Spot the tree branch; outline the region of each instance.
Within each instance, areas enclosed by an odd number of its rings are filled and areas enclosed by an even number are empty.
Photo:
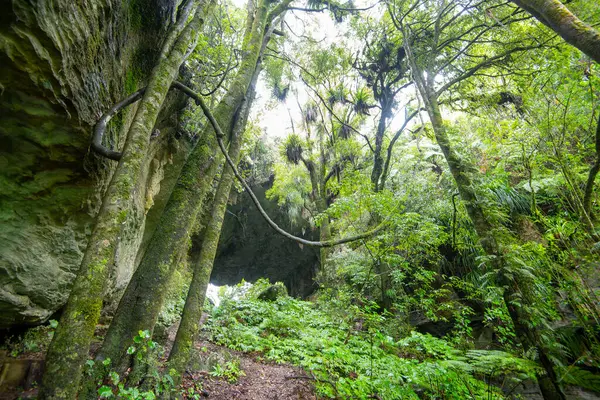
[[[398,140],[400,136],[403,132],[410,121],[420,113],[423,109],[418,109],[409,115],[406,119],[403,124],[400,128],[396,133],[390,142],[387,149],[387,155],[386,159],[384,163],[383,170],[381,176],[381,185],[382,189],[387,179],[387,175],[389,171],[389,167],[392,155],[392,151],[396,141]]]
[[[174,82],[173,87],[177,88],[193,99],[200,106],[213,128],[216,136],[219,147],[229,165],[233,171],[235,176],[245,189],[259,212],[268,224],[277,232],[287,238],[308,246],[321,247],[330,247],[366,238],[374,235],[379,232],[388,224],[387,220],[382,223],[374,229],[365,233],[360,234],[336,240],[320,241],[310,241],[293,235],[282,229],[270,218],[261,205],[258,199],[239,172],[235,164],[228,154],[222,139],[225,136],[221,128],[208,108],[201,97],[186,86],[179,82]]]
[[[600,33],[591,26],[582,21],[558,0],[510,0],[514,3],[534,16],[535,18],[558,34],[568,43],[577,48],[598,63],[600,63]]]
[[[141,99],[146,89],[147,88],[142,88],[126,98],[112,107],[105,113],[102,116],[96,124],[94,128],[91,148],[97,153],[107,158],[118,161],[122,158],[122,153],[117,151],[111,150],[102,145],[102,139],[108,123],[114,115],[122,109],[136,102]]]
[[[478,71],[484,68],[486,68],[516,52],[531,50],[540,47],[540,45],[534,45],[530,46],[517,47],[503,53],[490,58],[483,62],[475,66],[464,72],[444,85],[434,93],[438,97],[444,92],[454,85],[468,78],[473,75]]]

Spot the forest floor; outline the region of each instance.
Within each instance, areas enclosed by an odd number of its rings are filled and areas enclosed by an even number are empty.
[[[278,364],[261,359],[260,354],[256,353],[244,353],[211,343],[206,338],[202,337],[195,344],[195,351],[182,383],[183,388],[202,388],[201,393],[205,398],[219,400],[233,399],[244,400],[275,400],[302,399],[310,400],[317,399],[311,379],[303,369],[285,364]],[[231,360],[239,361],[239,369],[244,373],[234,382],[230,382],[223,377],[214,377],[210,373],[216,364],[222,365]],[[178,326],[178,322],[168,329],[167,336],[167,348],[169,349],[174,341]],[[204,325],[209,315],[203,314],[200,324]]]
[[[189,387],[202,398],[218,400],[234,399],[243,400],[294,400],[298,399],[309,400],[317,400],[312,382],[313,378],[300,368],[284,364],[278,364],[262,360],[259,353],[243,353],[213,344],[202,337],[195,345],[196,349],[190,367],[184,376],[182,384],[186,398],[194,398],[187,395]],[[4,350],[0,355],[0,400],[11,400],[37,398],[38,383],[42,375],[44,352],[27,352],[11,358]],[[235,382],[230,382],[224,377],[213,376],[211,373],[216,365],[225,365],[229,360],[239,364],[239,371],[243,372]],[[171,347],[177,328],[176,324],[168,330],[167,347]],[[91,350],[95,352],[99,344],[98,342]]]
[[[258,359],[259,355],[255,353],[247,354],[234,351],[205,341],[196,343],[196,348],[199,353],[205,352],[213,357],[217,355],[223,355],[226,359],[232,357],[239,361],[240,370],[244,373],[235,383],[230,383],[226,379],[213,377],[206,371],[199,371],[186,374],[183,384],[184,388],[193,387],[198,382],[202,382],[203,395],[209,399],[270,400],[303,399],[308,400],[316,399],[313,386],[311,383],[312,377],[308,376],[301,368],[283,364],[267,363]]]

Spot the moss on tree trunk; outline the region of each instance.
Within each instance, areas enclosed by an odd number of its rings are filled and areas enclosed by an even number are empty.
[[[600,170],[600,117],[596,127],[595,141],[595,145],[596,159],[589,172],[584,191],[584,195],[583,202],[584,213],[591,218],[595,217],[594,216],[592,205],[592,200],[594,189],[593,191],[596,178]]]
[[[182,254],[182,244],[187,242],[204,200],[221,160],[220,153],[215,153],[216,143],[214,130],[209,124],[202,134],[201,138],[183,167],[182,172],[148,247],[122,298],[97,359],[110,358],[119,370],[128,366],[126,350],[139,330],[153,330],[166,294],[167,288]],[[228,132],[244,101],[246,91],[252,80],[259,55],[267,19],[267,7],[264,3],[258,10],[251,30],[244,38],[244,57],[237,74],[231,83],[228,91],[218,105],[214,113],[215,120]]]
[[[584,53],[600,64],[600,33],[595,29],[578,18],[562,3],[558,0],[511,0],[516,4],[530,13],[537,19],[560,35],[565,41],[577,48]]]
[[[505,266],[500,253],[497,240],[494,235],[495,227],[488,221],[482,208],[478,202],[474,184],[468,174],[469,165],[458,156],[451,144],[439,107],[437,99],[424,85],[420,85],[426,93],[426,108],[431,121],[437,143],[441,148],[456,184],[484,251],[492,257],[491,261],[494,269],[498,275],[499,284],[504,288],[504,301],[507,308],[517,335],[525,350],[535,349],[546,374],[538,377],[538,382],[545,400],[564,400],[565,397],[560,386],[546,345],[542,340],[536,328],[530,325],[528,316],[523,312],[522,306],[517,306],[513,300],[521,298],[525,305],[533,303],[532,299],[518,290],[520,286],[517,275],[511,274]]]
[[[371,175],[371,181],[374,191],[377,192],[383,189],[384,177],[382,177],[384,170],[383,145],[383,141],[385,137],[386,124],[388,120],[392,115],[391,105],[386,104],[381,113],[378,123],[375,139],[375,147],[373,157],[373,167]]]
[[[225,163],[220,181],[215,194],[209,220],[204,231],[200,254],[193,267],[193,275],[186,299],[181,320],[169,358],[169,370],[173,369],[179,374],[175,375],[181,377],[190,358],[191,352],[198,333],[205,300],[206,292],[214,264],[230,192],[235,178],[232,168]],[[255,93],[255,85],[260,69],[258,65],[244,103],[231,133],[232,139],[229,149],[229,155],[235,162],[239,162],[240,152],[244,139],[244,134],[249,113]]]
[[[150,135],[162,104],[184,58],[189,45],[197,34],[202,22],[201,13],[198,12],[175,43],[167,58],[157,65],[153,70],[144,96],[133,120],[121,159],[106,193],[77,277],[66,307],[46,357],[47,368],[44,377],[40,397],[74,399],[78,390],[84,362],[88,356],[89,348],[101,310],[109,272],[113,263],[116,245],[122,226],[128,222],[130,206],[129,201],[131,194],[138,190],[137,184],[149,143]]]

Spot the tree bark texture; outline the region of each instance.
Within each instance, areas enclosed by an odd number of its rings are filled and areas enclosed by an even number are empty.
[[[566,42],[577,48],[598,63],[600,63],[600,32],[595,29],[591,26],[582,21],[576,16],[559,0],[511,0],[517,5],[527,11],[544,24],[561,36]]]
[[[375,146],[373,158],[373,167],[371,177],[371,182],[373,186],[373,190],[377,192],[383,189],[383,183],[385,179],[382,175],[384,171],[383,142],[387,121],[390,117],[392,113],[391,106],[386,105],[382,110],[377,129],[375,139]]]
[[[204,231],[200,254],[193,268],[193,275],[186,299],[181,320],[169,358],[169,369],[175,369],[179,377],[183,375],[200,328],[199,324],[202,315],[207,287],[209,283],[214,263],[228,201],[235,177],[232,168],[225,163],[219,184],[214,197],[212,209],[209,221]],[[244,139],[245,130],[249,113],[255,94],[255,85],[261,68],[257,65],[255,74],[238,118],[234,123],[231,143],[229,149],[229,155],[235,162],[239,162],[240,152]]]
[[[519,307],[514,304],[512,297],[519,294],[517,277],[507,271],[502,259],[494,233],[494,226],[487,220],[484,211],[478,203],[474,185],[468,174],[468,166],[453,149],[439,109],[438,100],[432,96],[427,99],[427,109],[433,128],[437,143],[441,148],[457,186],[459,192],[484,250],[492,258],[493,268],[497,271],[500,283],[504,288],[504,301],[514,326],[516,334],[526,350],[534,347],[537,351],[539,360],[546,373],[538,378],[538,382],[545,400],[564,400],[565,397],[560,386],[546,347],[542,342],[538,332],[535,328],[528,325],[528,318]],[[523,298],[523,303],[531,303],[531,299]]]
[[[122,298],[98,356],[99,360],[110,358],[120,370],[127,365],[128,358],[126,351],[139,330],[152,330],[157,320],[170,281],[181,255],[181,243],[187,243],[192,228],[195,222],[222,158],[215,151],[217,146],[213,127],[208,124],[183,168],[182,172],[148,247]],[[232,81],[227,93],[218,104],[213,117],[224,130],[230,131],[232,123],[239,112],[254,73],[260,51],[267,18],[267,5],[263,3],[256,11],[251,31],[246,34],[243,42],[244,56],[238,72]]]
[[[128,223],[131,193],[140,190],[137,185],[149,144],[150,133],[156,121],[158,113],[190,45],[198,33],[203,22],[201,9],[199,6],[193,18],[185,28],[168,53],[168,57],[162,60],[153,70],[144,96],[138,108],[132,123],[121,159],[106,192],[78,274],[64,312],[51,344],[46,358],[47,368],[44,376],[40,395],[41,399],[74,399],[79,388],[83,365],[88,356],[89,348],[101,310],[109,273],[114,260],[115,250],[122,226]]]
[[[596,159],[589,172],[584,191],[583,205],[584,211],[592,220],[594,216],[592,208],[592,200],[594,188],[595,180],[600,170],[600,118],[599,118],[596,129],[595,140],[595,145]]]

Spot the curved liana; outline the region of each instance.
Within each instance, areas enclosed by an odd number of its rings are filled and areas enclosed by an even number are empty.
[[[137,91],[112,107],[105,113],[95,125],[93,133],[92,145],[91,146],[94,151],[107,158],[118,161],[122,158],[122,153],[117,151],[111,150],[102,145],[102,140],[108,123],[116,113],[141,99],[147,88],[142,88]]]
[[[293,235],[278,226],[269,216],[261,205],[258,199],[239,172],[235,164],[229,155],[222,140],[225,135],[219,125],[201,97],[190,88],[178,81],[173,81],[171,87],[179,90],[194,100],[196,104],[200,106],[214,130],[219,147],[229,165],[232,169],[237,180],[241,183],[264,220],[277,232],[287,238],[305,245],[317,247],[330,247],[363,239],[374,235],[379,232],[387,225],[388,221],[384,220],[382,223],[372,230],[361,234],[347,237],[341,239],[324,241],[311,241]],[[101,118],[95,127],[92,147],[96,152],[105,157],[118,161],[122,153],[107,149],[100,144],[107,124],[110,120],[117,112],[140,99],[144,92],[145,88],[139,90],[119,103],[115,105],[106,113]]]

